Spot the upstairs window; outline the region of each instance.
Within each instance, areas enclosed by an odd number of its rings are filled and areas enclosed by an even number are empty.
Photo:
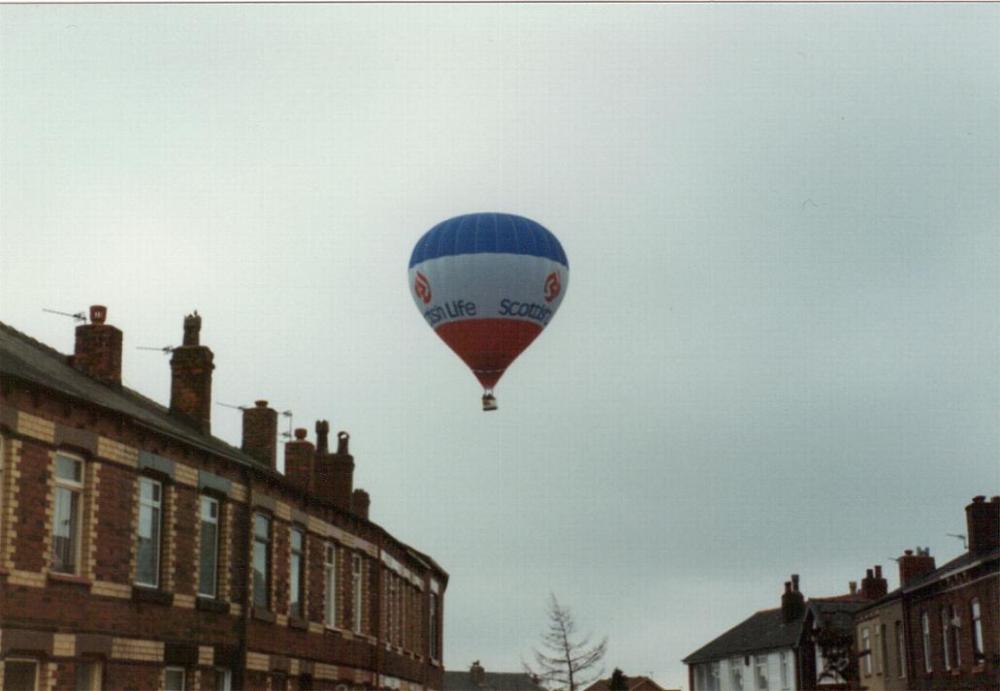
[[[970,606],[971,622],[970,631],[972,639],[973,661],[974,665],[982,664],[985,660],[980,602],[977,597],[971,601]]]
[[[336,573],[336,548],[334,544],[328,543],[325,547],[324,580],[324,603],[325,611],[324,613],[326,626],[332,628],[336,626],[336,586],[337,582]]]
[[[711,691],[719,691],[721,683],[721,679],[720,662],[717,661],[710,663],[710,685]]]
[[[872,672],[872,654],[869,627],[863,627],[861,637],[861,648],[863,659],[863,668],[865,675],[870,676]]]
[[[876,674],[883,674],[884,670],[884,663],[886,655],[885,644],[885,639],[883,634],[885,625],[880,623],[875,626],[875,644],[874,648],[877,653],[875,660]]]
[[[757,691],[766,691],[768,688],[768,659],[767,655],[757,655],[755,658],[756,680],[756,687]]]
[[[742,659],[734,657],[730,659],[730,671],[733,690],[734,689],[738,691],[743,689],[743,680]]]
[[[362,629],[363,584],[362,567],[362,560],[360,554],[352,554],[352,594],[353,616],[352,627],[354,632],[360,634]]]
[[[159,569],[161,534],[162,484],[148,477],[139,477],[139,521],[137,538],[136,569],[135,583],[139,585],[153,587],[159,587]]]
[[[949,619],[949,636],[947,644],[951,649],[956,669],[962,666],[961,657],[960,632],[961,622],[955,607],[952,605],[948,607]]]
[[[186,691],[185,669],[180,667],[167,667],[164,673],[164,691]]]
[[[83,470],[83,461],[63,454],[55,456],[53,510],[51,569],[56,573],[79,574],[84,479]]]
[[[304,544],[304,532],[297,528],[291,528],[290,533],[289,608],[289,616],[298,619],[303,618],[303,583],[304,571],[303,566]]]
[[[262,609],[269,609],[270,601],[270,563],[271,519],[264,514],[254,513],[253,567],[253,606]]]
[[[211,598],[217,597],[217,582],[220,506],[219,501],[213,498],[202,495],[200,499],[200,536],[199,577],[199,595]]]
[[[895,629],[897,653],[897,676],[900,678],[906,678],[906,657],[905,636],[902,621],[897,620],[895,623]]]
[[[952,666],[951,661],[949,639],[950,638],[948,609],[945,607],[940,608],[940,619],[941,625],[943,660],[945,670],[950,670]]]
[[[790,672],[789,665],[790,654],[786,651],[782,651],[780,654],[780,665],[781,685],[782,689],[789,689]]]
[[[438,628],[438,595],[431,592],[429,600],[429,656],[436,660],[440,659]]]
[[[930,673],[933,671],[931,638],[929,614],[924,610],[921,615],[921,623],[924,664],[925,672]]]

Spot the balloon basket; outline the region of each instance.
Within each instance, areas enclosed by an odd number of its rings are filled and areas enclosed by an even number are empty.
[[[495,396],[491,393],[488,392],[483,395],[482,399],[483,411],[494,411],[498,409],[497,402]]]

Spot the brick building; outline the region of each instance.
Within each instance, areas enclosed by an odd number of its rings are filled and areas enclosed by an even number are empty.
[[[966,508],[968,551],[939,567],[927,550],[907,550],[899,560],[900,587],[857,613],[855,626],[860,650],[863,654],[861,682],[868,689],[935,689],[1000,688],[1000,496],[989,501],[978,495]]]
[[[429,557],[400,542],[368,518],[369,495],[353,486],[354,463],[347,433],[339,433],[331,449],[327,422],[317,422],[315,442],[300,428],[285,446],[285,475],[276,470],[277,413],[263,401],[244,411],[242,447],[237,449],[210,435],[213,353],[200,342],[201,319],[195,314],[184,319],[184,344],[172,351],[169,409],[121,385],[122,331],[105,323],[104,307],[92,307],[90,322],[77,327],[74,354],[68,357],[0,323],[0,687],[11,690],[128,689],[273,689],[395,689],[413,691],[442,688],[442,610],[448,575]]]

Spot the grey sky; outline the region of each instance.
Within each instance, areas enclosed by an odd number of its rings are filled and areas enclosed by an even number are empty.
[[[125,331],[124,381],[161,402],[170,396],[166,357],[134,347],[178,344],[184,314],[196,308],[204,316],[203,339],[216,353],[215,398],[236,405],[264,397],[311,431],[317,417],[352,433],[357,483],[372,492],[372,519],[437,559],[452,576],[446,600],[446,665],[516,671],[544,626],[544,602],[550,590],[572,607],[583,629],[611,637],[606,665],[687,686],[680,658],[756,610],[778,605],[782,581],[797,571],[807,595],[835,595],[876,562],[897,582],[892,556],[919,543],[944,560],[962,549],[946,532],[964,532],[963,507],[973,495],[1000,491],[1000,281],[1000,40],[1000,9],[995,5],[368,5],[2,6],[0,19],[0,319],[64,351],[72,350],[72,322],[40,311],[108,304],[109,321]],[[558,235],[570,259],[572,281],[559,315],[498,386],[499,413],[483,415],[476,380],[420,319],[405,284],[408,254],[423,231],[452,215],[489,209],[531,216]],[[239,413],[216,406],[212,428],[238,445]]]

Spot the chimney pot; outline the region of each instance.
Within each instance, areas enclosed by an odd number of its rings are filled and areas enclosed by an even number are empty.
[[[881,565],[875,565],[874,570],[875,579],[876,578],[882,578],[882,569]]]
[[[849,592],[853,595],[857,593],[857,582],[855,581],[850,581],[849,584]]]
[[[904,551],[904,555],[909,556],[913,555],[913,550],[911,549],[907,549],[905,550]]]
[[[980,503],[984,503],[986,499],[985,495],[978,495],[974,497],[973,498],[972,502],[978,504]]]
[[[799,592],[799,574],[792,574],[791,577],[793,591]]]
[[[296,428],[294,431],[294,435],[296,440],[305,440],[307,436],[307,429],[303,428]]]
[[[264,408],[268,407],[268,401],[266,400],[261,399],[255,401],[255,406],[259,408]]]
[[[321,454],[327,454],[329,449],[328,437],[329,435],[329,422],[326,420],[318,420],[315,426],[317,437],[317,452]]]
[[[93,324],[105,324],[107,310],[106,306],[100,305],[93,305],[89,307],[90,321]]]
[[[868,579],[872,579],[873,577],[873,570],[869,568],[869,569],[866,570],[866,578]]]

